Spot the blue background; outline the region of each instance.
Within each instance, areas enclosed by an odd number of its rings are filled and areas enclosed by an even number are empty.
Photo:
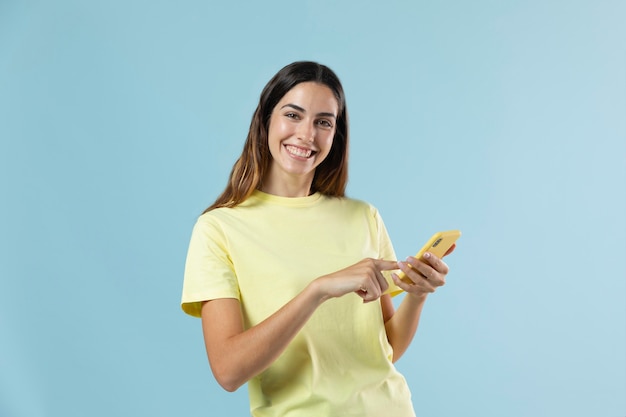
[[[0,1],[0,416],[240,416],[249,414],[246,388],[229,395],[217,386],[207,365],[199,321],[184,315],[179,307],[184,261],[191,228],[197,216],[223,189],[231,166],[239,154],[262,86],[286,63],[308,58],[330,65],[342,79],[347,94],[352,137],[349,195],[375,204],[382,213],[399,256],[411,255],[436,230],[458,228],[464,232],[450,265],[448,285],[429,298],[417,338],[398,365],[410,383],[418,416],[626,416],[626,2],[619,0],[571,1],[303,1],[299,2],[131,1]]]

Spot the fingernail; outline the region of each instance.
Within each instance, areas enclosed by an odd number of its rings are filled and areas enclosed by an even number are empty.
[[[427,251],[424,255],[424,258],[428,259],[430,257],[430,253],[428,252]]]

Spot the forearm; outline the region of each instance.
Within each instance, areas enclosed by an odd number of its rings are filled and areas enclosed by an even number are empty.
[[[395,362],[402,356],[409,346],[417,330],[422,310],[428,294],[423,293],[419,295],[413,294],[407,294],[397,310],[390,319],[385,322],[385,326],[387,337],[393,349],[393,362]]]
[[[397,268],[397,262],[367,258],[342,270],[320,277],[311,282],[302,292],[265,320],[249,329],[244,330],[239,301],[232,299],[220,299],[206,302],[202,308],[202,321],[206,348],[214,375],[220,384],[228,391],[233,391],[250,379],[263,371],[273,363],[293,339],[315,311],[325,300],[355,293],[366,302],[376,301],[388,286],[380,271]]]
[[[211,342],[207,339],[215,336],[214,329],[208,327],[210,323],[215,321],[215,311],[211,312],[212,318],[203,322],[207,351],[213,372],[219,383],[228,391],[234,391],[250,379],[263,371],[273,363],[306,323],[317,308],[325,300],[314,282],[293,299],[262,322],[247,330],[243,330],[243,326],[232,334],[222,338],[220,343]]]

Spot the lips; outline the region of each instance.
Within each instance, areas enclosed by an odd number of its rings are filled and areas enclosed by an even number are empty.
[[[292,145],[285,145],[285,148],[289,154],[297,157],[304,158],[308,158],[312,156],[316,152],[311,149],[299,147]]]

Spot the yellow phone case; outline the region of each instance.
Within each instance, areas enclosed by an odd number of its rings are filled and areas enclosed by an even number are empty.
[[[448,251],[461,235],[460,230],[451,230],[435,233],[417,253],[414,258],[421,259],[425,252],[429,252],[440,258]],[[403,271],[399,271],[398,276],[400,279],[408,283],[411,283],[409,279]]]

